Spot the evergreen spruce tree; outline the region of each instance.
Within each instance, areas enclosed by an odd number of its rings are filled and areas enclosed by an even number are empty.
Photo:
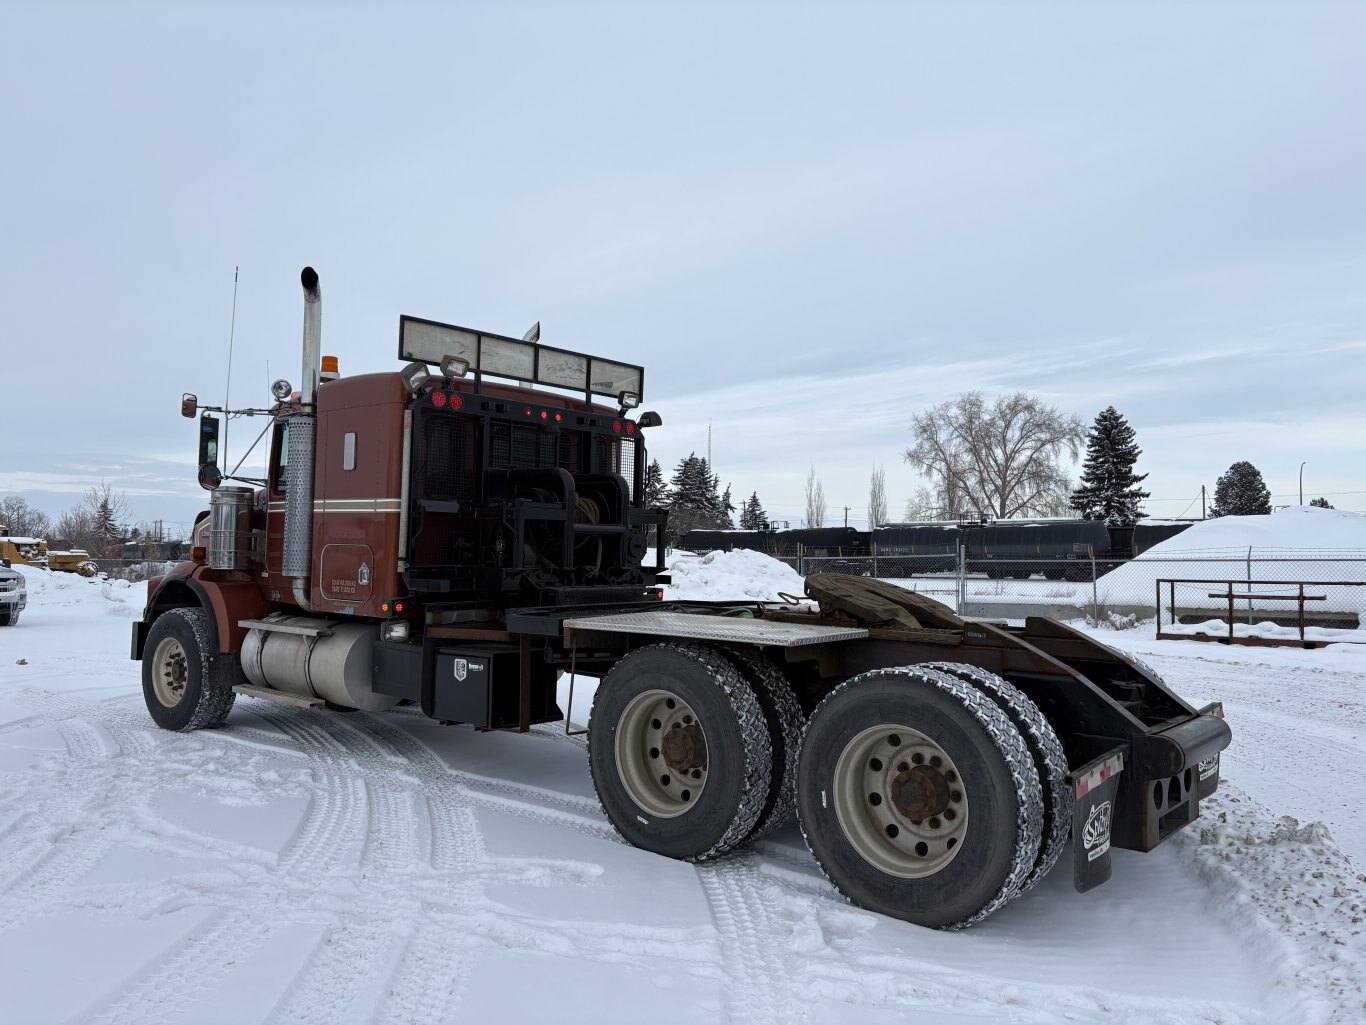
[[[1311,500],[1310,505],[1312,507],[1327,509],[1332,509],[1336,508],[1323,497],[1319,497]]]
[[[728,529],[731,524],[725,509],[727,501],[717,492],[719,482],[706,459],[692,453],[681,461],[671,478],[667,501],[670,510],[669,531],[678,540],[690,530],[698,528],[713,529]]]
[[[119,528],[110,499],[106,498],[100,501],[95,510],[94,519],[94,533],[98,540],[99,550],[98,554],[108,556],[114,553],[120,534]]]
[[[642,503],[645,508],[661,508],[667,505],[668,490],[660,463],[655,459],[650,462],[647,468],[643,484]]]
[[[740,528],[744,530],[764,530],[768,528],[768,518],[757,496],[757,492],[753,492],[749,498],[743,503],[740,514]]]
[[[720,497],[718,514],[721,521],[722,529],[734,529],[734,523],[732,515],[736,510],[731,497],[731,489],[729,483]]]
[[[1087,438],[1087,446],[1080,487],[1072,493],[1068,504],[1086,520],[1100,520],[1112,527],[1132,527],[1142,515],[1141,502],[1151,495],[1137,486],[1148,476],[1134,474],[1133,467],[1142,450],[1136,444],[1134,430],[1114,407],[1110,406],[1098,414]]]
[[[1240,461],[1233,464],[1216,482],[1214,504],[1209,514],[1211,518],[1232,515],[1265,515],[1271,512],[1270,493],[1259,471],[1250,462]]]
[[[668,503],[668,487],[665,481],[662,468],[658,460],[654,459],[648,464],[643,483],[642,504],[645,509],[667,508]],[[656,527],[652,525],[646,530],[646,541],[649,546],[656,546],[658,542]]]

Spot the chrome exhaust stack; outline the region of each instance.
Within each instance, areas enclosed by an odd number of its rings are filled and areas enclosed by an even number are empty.
[[[321,310],[319,276],[312,267],[305,267],[301,274],[301,282],[304,294],[304,312],[301,377],[301,401],[304,407],[311,411],[315,403],[321,364]]]
[[[282,573],[293,580],[293,596],[304,611],[312,611],[308,593],[311,574],[316,395],[321,365],[321,311],[319,278],[314,268],[306,267],[301,274],[304,302],[302,377],[300,396],[302,409],[288,419],[287,465],[285,469],[286,495]]]

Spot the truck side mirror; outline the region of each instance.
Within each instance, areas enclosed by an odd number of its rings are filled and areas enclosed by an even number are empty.
[[[653,411],[646,411],[640,415],[637,422],[639,427],[644,428],[654,427],[662,425],[662,419],[658,413]]]
[[[182,397],[181,415],[186,418],[193,418],[196,414],[198,409],[197,402],[197,396],[191,393],[184,393]]]
[[[198,479],[201,486],[208,490],[215,488],[221,481],[222,475],[217,466],[220,420],[205,413],[200,418],[198,461],[199,469]]]

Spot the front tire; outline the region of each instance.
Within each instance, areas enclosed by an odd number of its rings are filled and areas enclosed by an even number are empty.
[[[163,729],[184,732],[218,725],[226,718],[235,701],[234,684],[243,680],[236,656],[212,652],[207,614],[202,608],[174,608],[162,614],[148,631],[142,666],[144,701],[153,720]]]
[[[991,699],[960,679],[932,669],[908,667],[871,671],[846,681],[823,700],[810,718],[802,742],[798,791],[798,815],[811,853],[838,890],[857,905],[929,928],[959,928],[983,919],[1015,896],[1038,859],[1042,813],[1039,777],[1027,743],[1009,718]]]
[[[769,797],[773,757],[767,722],[753,689],[731,662],[717,652],[697,645],[661,644],[635,650],[617,662],[597,688],[590,717],[588,747],[590,776],[606,815],[618,832],[634,846],[675,858],[697,862],[720,854],[746,840],[759,820]]]

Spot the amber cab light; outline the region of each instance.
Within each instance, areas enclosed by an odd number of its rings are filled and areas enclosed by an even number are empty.
[[[204,561],[207,555],[206,548],[202,546],[195,546],[190,549],[190,558],[194,561]]]

